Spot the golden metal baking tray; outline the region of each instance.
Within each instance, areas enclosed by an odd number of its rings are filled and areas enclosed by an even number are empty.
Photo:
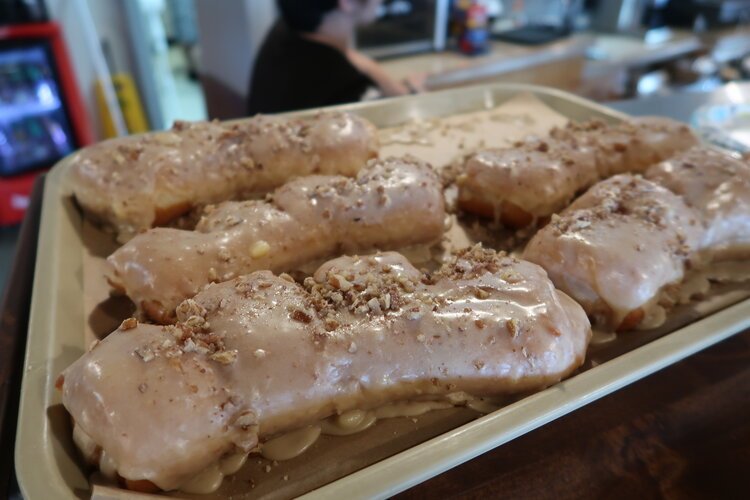
[[[720,284],[703,300],[675,309],[662,327],[651,331],[629,332],[613,341],[591,346],[587,363],[578,374],[548,389],[522,399],[480,418],[465,407],[435,411],[420,417],[417,424],[406,418],[384,420],[365,432],[347,437],[326,437],[301,456],[273,467],[270,473],[255,459],[216,493],[201,498],[217,498],[231,494],[246,497],[286,498],[305,494],[308,498],[341,497],[386,498],[519,436],[732,335],[750,327],[750,284]],[[25,499],[88,497],[93,489],[72,444],[70,422],[54,386],[57,375],[84,352],[93,331],[108,331],[118,325],[123,313],[108,309],[100,299],[106,288],[96,266],[112,247],[109,238],[85,222],[72,200],[66,180],[69,159],[61,161],[48,176],[44,196],[17,435],[16,462],[18,480]],[[615,123],[627,116],[570,94],[546,88],[512,84],[473,87],[337,107],[363,116],[383,129],[409,122],[430,123],[433,118],[470,114],[505,106],[506,131],[522,127],[512,120],[523,118],[524,108],[531,116],[530,123],[545,113],[525,108],[533,105],[549,111],[548,118],[580,120],[598,118]],[[93,492],[95,498],[144,497],[136,493],[97,485]],[[384,148],[393,153],[416,148],[397,142]],[[172,491],[173,496],[197,497]],[[313,110],[294,114],[303,115],[317,112]],[[487,129],[475,132],[487,136]]]

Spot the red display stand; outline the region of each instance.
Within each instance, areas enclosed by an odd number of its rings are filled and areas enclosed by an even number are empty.
[[[0,27],[0,54],[5,50],[13,50],[16,46],[33,47],[37,45],[44,47],[51,60],[51,64],[54,68],[53,77],[65,115],[70,133],[70,149],[76,149],[92,143],[93,136],[65,46],[60,27],[54,22],[38,23],[6,26]],[[12,225],[21,222],[31,191],[34,178],[40,173],[52,166],[58,158],[40,166],[36,170],[0,175],[0,225]]]
[[[25,212],[29,204],[30,197],[34,182],[40,171],[35,171],[5,178],[0,178],[0,225],[11,225],[16,224],[22,221]]]

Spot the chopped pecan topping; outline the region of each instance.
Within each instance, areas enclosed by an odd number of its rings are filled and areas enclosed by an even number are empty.
[[[131,317],[126,319],[121,323],[120,328],[121,330],[125,331],[133,329],[137,327],[138,323],[137,319],[133,317]]]
[[[226,350],[224,351],[220,351],[215,353],[210,356],[210,360],[211,359],[225,365],[233,363],[237,357],[237,350]]]
[[[295,309],[289,316],[294,320],[303,323],[310,323],[312,320],[312,316],[304,311],[299,309]]]

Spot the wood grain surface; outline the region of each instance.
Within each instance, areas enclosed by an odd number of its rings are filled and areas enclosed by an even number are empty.
[[[401,499],[436,498],[526,498],[530,499],[603,498],[643,499],[660,498],[750,498],[750,331],[746,331],[649,377],[405,492],[397,497]]]

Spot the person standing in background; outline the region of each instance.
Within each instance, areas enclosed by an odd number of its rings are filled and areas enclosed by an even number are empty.
[[[356,28],[374,21],[382,0],[276,0],[281,16],[266,37],[256,59],[251,81],[247,106],[248,114],[281,112],[360,101],[368,90],[374,88],[384,96],[402,95],[422,90],[418,76],[402,82],[392,79],[379,64],[353,47]]]

